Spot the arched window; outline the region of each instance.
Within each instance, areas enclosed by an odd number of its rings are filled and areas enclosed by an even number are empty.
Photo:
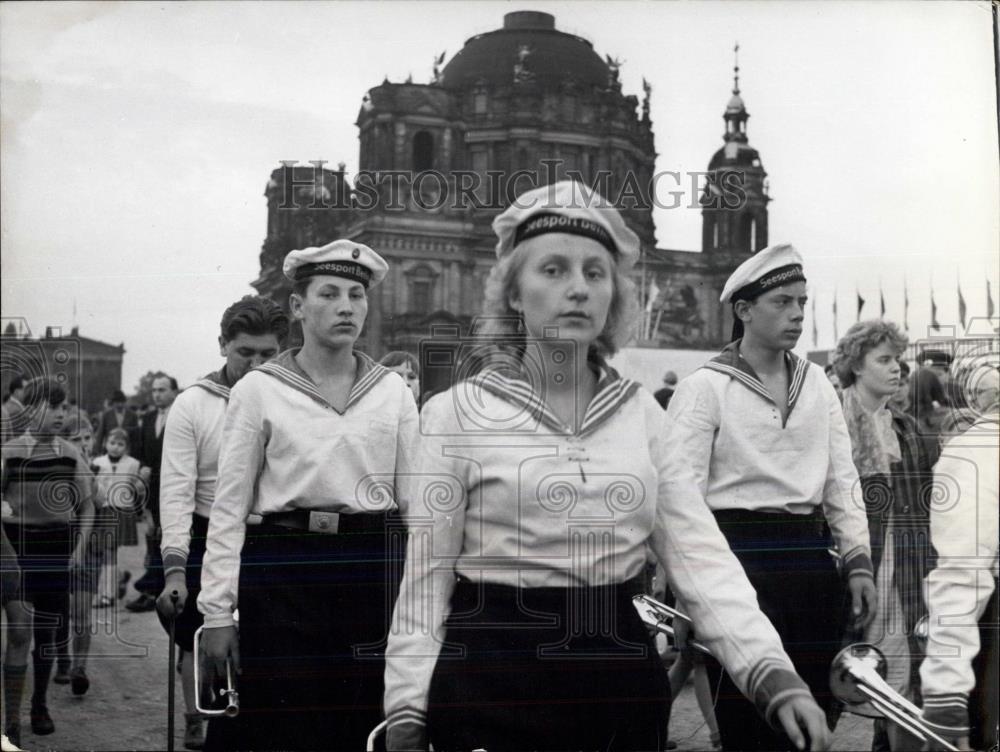
[[[407,308],[410,313],[432,313],[434,302],[434,290],[437,274],[433,269],[423,263],[406,272],[409,299]]]
[[[412,147],[412,165],[414,171],[419,172],[432,169],[434,158],[434,146],[433,137],[429,132],[421,130],[414,135]]]
[[[473,100],[474,114],[479,115],[484,115],[487,113],[488,105],[488,93],[484,90],[477,90],[473,96]]]

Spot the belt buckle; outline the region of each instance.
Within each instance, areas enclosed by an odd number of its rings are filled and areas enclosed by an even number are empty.
[[[308,531],[325,534],[337,534],[339,526],[339,513],[318,511],[309,511]]]

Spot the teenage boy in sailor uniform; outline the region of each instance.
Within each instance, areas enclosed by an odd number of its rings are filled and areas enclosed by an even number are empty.
[[[368,312],[367,291],[385,277],[388,264],[370,248],[346,239],[322,247],[293,251],[285,258],[284,273],[294,283],[290,303],[291,314],[302,324],[304,344],[249,372],[231,391],[198,604],[204,618],[204,653],[221,676],[227,655],[241,666],[239,731],[227,743],[238,749],[362,749],[369,731],[380,719],[384,643],[394,582],[389,542],[394,524],[387,518],[397,510],[396,478],[405,472],[418,427],[417,406],[401,378],[354,348]],[[239,633],[234,626],[233,611],[239,605]]]
[[[827,680],[842,634],[844,588],[849,591],[855,628],[860,628],[875,615],[875,592],[864,502],[851,494],[860,488],[841,406],[822,369],[790,353],[801,335],[806,301],[806,283],[800,255],[788,244],[768,247],[738,267],[726,283],[720,301],[734,306],[734,340],[722,353],[679,384],[667,412],[668,493],[688,504],[708,504],[756,591],[761,608],[775,626],[796,669],[828,712],[833,707]],[[789,742],[760,721],[752,705],[743,699],[727,675],[722,679],[716,708],[724,749],[788,749]],[[710,676],[718,684],[720,668],[710,661]],[[834,549],[839,556],[839,569],[828,549]]]

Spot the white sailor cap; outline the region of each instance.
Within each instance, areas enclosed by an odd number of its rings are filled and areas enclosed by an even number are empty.
[[[360,283],[367,289],[376,285],[384,279],[389,266],[384,259],[367,246],[350,240],[340,239],[321,247],[313,247],[290,251],[284,259],[283,270],[285,277],[295,282],[317,275],[330,275],[342,277]]]
[[[771,289],[799,281],[806,281],[803,271],[802,257],[791,244],[777,244],[766,247],[741,264],[726,281],[720,299],[721,304],[740,300],[752,300]]]
[[[501,259],[523,241],[536,236],[552,232],[579,235],[597,240],[609,250],[619,267],[627,271],[639,257],[640,243],[638,237],[626,224],[618,210],[604,197],[576,181],[565,180],[523,193],[515,199],[512,205],[494,219],[492,226],[497,236],[496,255]]]

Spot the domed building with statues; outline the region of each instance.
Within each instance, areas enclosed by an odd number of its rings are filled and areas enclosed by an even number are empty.
[[[635,331],[637,347],[712,350],[725,344],[732,320],[717,302],[724,281],[735,267],[767,242],[767,184],[759,154],[747,143],[747,112],[736,81],[724,115],[724,144],[712,158],[702,181],[703,242],[701,252],[656,248],[652,195],[656,156],[650,110],[651,87],[644,81],[643,99],[623,91],[619,76],[621,64],[613,55],[601,56],[587,39],[557,30],[553,15],[531,11],[506,13],[502,28],[474,36],[445,64],[443,52],[435,58],[430,83],[383,81],[364,96],[357,119],[360,146],[358,175],[349,182],[342,163],[336,171],[321,163],[280,166],[267,184],[268,230],[260,258],[261,274],[252,284],[260,292],[284,303],[291,289],[280,270],[286,252],[348,236],[375,249],[391,264],[386,281],[371,291],[368,320],[359,346],[376,358],[391,350],[418,351],[421,342],[442,329],[463,337],[480,311],[483,282],[494,260],[492,219],[523,190],[570,177],[587,183],[616,203],[642,243],[642,258],[633,271],[645,312]]]

